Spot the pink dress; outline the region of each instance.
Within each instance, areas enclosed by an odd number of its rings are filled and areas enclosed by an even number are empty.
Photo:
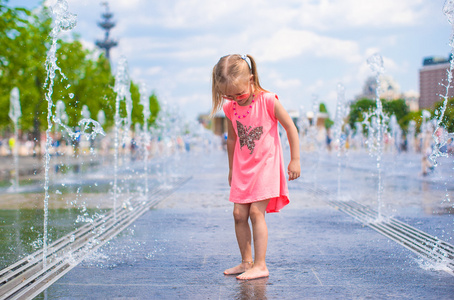
[[[271,93],[263,92],[256,96],[252,108],[236,105],[236,112],[242,117],[234,116],[233,101],[227,101],[223,106],[226,117],[230,119],[238,138],[235,147],[233,160],[231,188],[229,201],[236,203],[250,203],[268,199],[271,199],[266,209],[267,213],[278,212],[289,203],[288,190],[284,169],[283,154],[278,131],[278,121],[274,113],[274,102],[277,96]],[[250,113],[246,114],[249,109]]]

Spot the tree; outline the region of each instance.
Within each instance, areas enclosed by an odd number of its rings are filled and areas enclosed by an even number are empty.
[[[328,111],[326,107],[325,103],[320,103],[319,108],[319,112],[322,113],[326,113],[328,116],[324,121],[324,125],[326,129],[328,129],[334,125],[334,121],[332,121],[329,117],[329,115]]]
[[[62,100],[65,104],[70,126],[75,126],[81,118],[81,112],[83,105],[88,105],[91,114],[91,118],[96,119],[97,113],[102,109],[106,116],[106,126],[112,126],[115,106],[115,93],[111,87],[114,86],[114,78],[111,72],[110,64],[104,55],[100,55],[96,61],[90,59],[93,55],[90,51],[86,50],[78,40],[70,42],[59,41],[58,57],[57,64],[62,70],[67,79],[63,79],[58,72],[55,80],[53,100],[54,104],[58,100]]]
[[[348,117],[351,128],[355,128],[355,123],[364,121],[364,113],[366,113],[372,111],[376,104],[374,100],[364,98],[355,102],[350,105],[350,112]]]
[[[110,63],[104,55],[100,55],[96,61],[89,59],[94,54],[84,49],[80,42],[76,40],[70,43],[64,42],[60,42],[58,65],[63,71],[67,79],[61,81],[61,74],[55,81],[55,99],[59,99],[65,102],[70,121],[69,125],[75,126],[81,118],[81,110],[83,105],[87,105],[90,110],[92,118],[95,119],[98,112],[102,109],[106,116],[106,121],[105,128],[112,126],[115,112],[115,107],[116,95],[112,88],[115,84],[115,78],[111,72]],[[139,86],[131,80],[130,89],[133,110],[132,108],[131,117],[132,124],[138,123],[143,124],[142,108],[139,106],[140,100]],[[126,117],[126,106],[124,100],[120,104],[120,113],[121,117]],[[154,105],[154,109],[159,113],[159,106]]]
[[[454,131],[454,98],[450,98],[452,99],[449,99],[444,114],[441,125],[446,128],[448,132],[453,133]],[[435,108],[432,112],[432,116],[436,116],[435,111],[439,111],[440,113],[441,108],[443,105],[443,101],[441,101],[434,104]]]
[[[0,57],[0,127],[7,127],[12,123],[8,116],[10,98],[9,100],[10,91],[15,87],[18,87],[20,91],[20,100],[22,104],[22,115],[20,122],[23,129],[27,130],[32,129],[38,118],[42,118],[41,114],[46,110],[46,105],[44,102],[44,93],[42,88],[45,81],[46,74],[44,65],[46,49],[46,41],[50,31],[51,19],[31,14],[31,12],[22,8],[10,8],[4,5],[6,1],[0,1],[0,49],[2,49]]]
[[[155,123],[155,122],[160,110],[160,106],[156,94],[153,92],[149,99],[150,101],[150,109],[151,115],[150,117],[148,126],[150,126]]]
[[[47,127],[47,103],[45,99],[46,91],[44,87],[46,80],[45,62],[47,50],[50,45],[49,37],[52,21],[45,8],[36,14],[22,8],[10,8],[4,5],[8,1],[0,0],[0,46],[2,50],[0,54],[0,128],[7,128],[12,125],[8,115],[11,89],[18,87],[20,91],[20,100],[22,104],[22,116],[19,123],[24,131],[35,131],[35,138],[39,140],[39,132]],[[94,53],[84,49],[77,36],[73,35],[70,40],[58,40],[57,63],[66,79],[57,71],[54,83],[52,99],[55,105],[58,100],[62,100],[65,104],[69,126],[75,126],[81,118],[81,112],[83,105],[88,105],[92,117],[94,119],[101,108],[106,116],[105,128],[112,126],[115,112],[115,104],[116,96],[112,88],[115,82],[108,59],[102,54],[94,58]],[[137,85],[131,82],[131,96],[133,103],[132,120],[143,124],[142,112],[138,107],[140,97]],[[156,96],[152,95],[150,99],[150,108],[154,110],[154,119],[159,111],[159,106]]]
[[[411,111],[400,120],[403,124],[406,124],[406,128],[405,126],[406,131],[408,131],[408,126],[410,121],[412,121],[412,120],[416,122],[416,130],[418,130],[419,132],[422,122],[422,111],[420,110],[418,111]]]
[[[407,130],[409,120],[404,119],[406,115],[408,115],[410,110],[408,106],[405,101],[406,100],[400,99],[395,99],[397,100],[385,101],[387,100],[382,100],[383,107],[383,111],[387,113],[389,116],[394,115],[395,115],[400,127],[404,130]]]
[[[383,112],[389,116],[395,115],[400,127],[404,130],[407,130],[410,119],[406,118],[409,113],[409,108],[403,99],[392,100],[388,101],[388,100],[381,99],[383,110]],[[355,128],[355,123],[364,121],[364,113],[371,112],[376,108],[376,101],[371,99],[363,98],[351,104],[350,108],[349,119],[349,123],[352,128]]]

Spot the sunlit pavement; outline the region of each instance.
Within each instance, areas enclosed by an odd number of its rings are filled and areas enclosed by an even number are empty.
[[[227,159],[225,153],[201,153],[197,159],[186,160],[180,172],[192,173],[193,178],[162,203],[145,214],[130,227],[51,286],[39,298],[54,299],[454,299],[454,276],[442,271],[434,270],[414,253],[363,225],[351,217],[329,206],[313,192],[314,185],[321,186],[326,184],[328,189],[337,190],[336,163],[332,164],[332,171],[319,159],[318,174],[314,174],[314,164],[303,160],[303,177],[290,184],[291,203],[279,213],[266,215],[269,232],[267,263],[271,275],[267,278],[240,282],[233,276],[223,276],[223,270],[239,263],[240,258],[233,227],[232,204],[228,202]],[[436,216],[424,213],[430,205],[413,200],[425,190],[419,186],[428,180],[413,173],[406,181],[406,194],[412,195],[407,203],[402,197],[393,205],[394,200],[385,202],[384,213],[390,213],[414,226],[439,236],[451,243],[453,216],[448,214]],[[349,195],[361,198],[356,200],[375,205],[373,171],[354,177],[355,167],[344,169],[345,178],[339,184],[349,191]],[[385,184],[384,198],[389,198],[392,188]],[[371,183],[367,188],[358,178]]]

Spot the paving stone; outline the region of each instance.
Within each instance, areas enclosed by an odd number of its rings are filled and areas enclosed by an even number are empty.
[[[207,155],[208,163],[199,163],[192,179],[167,199],[137,220],[133,225],[89,257],[41,294],[38,298],[55,299],[454,299],[454,276],[442,271],[431,270],[413,253],[345,214],[332,208],[303,189],[296,182],[290,185],[291,203],[279,213],[266,215],[269,232],[267,263],[270,273],[269,278],[245,281],[239,281],[233,276],[223,276],[223,270],[239,263],[240,258],[235,236],[232,215],[232,204],[228,202],[228,187],[226,177],[226,155],[213,156]],[[429,218],[421,215],[406,216],[414,222],[430,223]]]

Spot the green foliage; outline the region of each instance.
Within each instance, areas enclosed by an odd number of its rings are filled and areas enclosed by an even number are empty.
[[[329,118],[328,118],[324,120],[324,125],[326,129],[328,129],[334,125],[334,121],[333,121]],[[328,114],[328,111],[326,106],[325,103],[320,103],[319,107],[319,111],[320,113],[324,113]]]
[[[11,90],[15,87],[18,87],[20,91],[20,98],[22,109],[22,116],[20,120],[23,129],[30,129],[33,125],[35,117],[42,117],[41,112],[47,109],[44,100],[44,94],[42,89],[46,76],[44,64],[45,60],[46,46],[47,37],[50,31],[51,19],[33,15],[27,10],[20,8],[10,8],[2,5],[0,8],[0,49],[3,49],[0,53],[0,126],[4,127],[12,123],[8,116]]]
[[[395,99],[397,100],[385,101],[387,100],[382,100],[383,107],[383,111],[389,115],[389,116],[394,115],[395,115],[398,121],[400,127],[405,130],[408,128],[408,122],[407,120],[405,124],[403,119],[410,111],[410,110],[408,106],[403,99]]]
[[[400,127],[404,130],[408,129],[408,124],[411,119],[407,117],[410,112],[408,106],[403,99],[392,100],[388,101],[388,100],[381,99],[382,104],[383,108],[383,112],[389,116],[395,115],[398,121]],[[375,100],[364,98],[351,104],[350,109],[349,119],[349,123],[352,128],[355,128],[355,123],[364,121],[364,113],[372,112],[376,108],[376,104]]]
[[[325,104],[324,103],[320,103],[319,107],[319,111],[322,113],[328,113],[328,111]]]
[[[355,128],[355,123],[364,121],[364,113],[370,112],[374,109],[376,104],[374,100],[364,98],[355,102],[350,105],[350,112],[348,117],[351,128]]]
[[[45,61],[50,42],[49,34],[51,29],[52,21],[46,9],[36,14],[22,8],[10,8],[5,5],[8,1],[0,0],[0,66],[0,128],[9,128],[12,124],[8,115],[10,103],[10,92],[15,87],[19,87],[22,115],[19,126],[25,131],[37,131],[47,129],[47,102],[44,97],[47,90],[45,86],[46,78]],[[65,103],[69,126],[75,126],[81,118],[81,112],[83,105],[87,105],[91,113],[91,118],[96,119],[98,113],[102,108],[106,117],[105,129],[113,125],[116,95],[113,90],[115,80],[108,60],[103,54],[95,58],[93,53],[84,48],[74,35],[71,41],[58,41],[57,58],[57,64],[64,76],[57,71],[54,83],[52,99],[54,106],[59,99]],[[133,101],[132,122],[143,123],[142,110],[138,104],[140,98],[138,86],[131,81],[131,97]],[[154,121],[159,111],[159,105],[156,95],[150,96],[150,109],[152,114],[150,124]],[[123,109],[120,115],[125,116],[124,103],[122,103]]]
[[[71,42],[59,42],[58,57],[57,64],[62,70],[67,79],[62,78],[62,75],[58,73],[54,82],[54,92],[52,97],[54,104],[60,99],[65,103],[67,116],[69,120],[68,125],[75,126],[81,118],[81,112],[83,105],[88,105],[91,114],[91,118],[96,119],[98,112],[102,109],[106,116],[106,123],[105,127],[113,124],[113,118],[115,111],[115,94],[111,87],[114,85],[114,78],[111,73],[109,61],[102,55],[95,61],[88,59],[91,53],[83,48],[82,44],[78,40]]]
[[[446,128],[450,133],[454,132],[454,98],[450,98],[452,99],[449,99],[444,114],[441,125]],[[439,111],[440,112],[443,105],[443,101],[442,101],[435,103],[435,108],[432,112],[432,116],[436,116],[435,111]]]
[[[327,118],[326,120],[325,118],[324,125],[326,129],[327,129],[331,128],[334,124],[334,121],[330,120],[332,119]]]
[[[411,120],[414,120],[416,123],[416,130],[419,131],[422,123],[422,111],[420,110],[418,111],[412,111],[405,115],[399,122],[402,122],[403,124],[407,124],[406,130],[407,129],[408,131],[408,125]]]
[[[155,93],[152,93],[152,94],[149,99],[150,101],[150,110],[151,114],[149,122],[149,126],[155,123],[155,121],[158,115],[160,110],[160,106],[158,100],[158,99]]]

